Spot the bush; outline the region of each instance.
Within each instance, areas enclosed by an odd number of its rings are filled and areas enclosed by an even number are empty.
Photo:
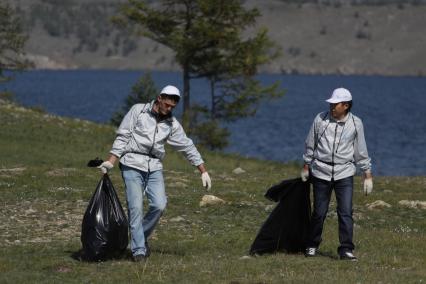
[[[119,126],[126,113],[127,113],[134,104],[141,103],[146,103],[151,101],[155,99],[158,95],[158,91],[152,78],[150,73],[144,74],[132,88],[131,94],[125,99],[124,106],[114,113],[110,121],[114,126]]]
[[[5,90],[7,91],[0,91],[0,102],[3,101],[13,102],[15,98],[15,96],[12,92]]]
[[[211,150],[219,150],[223,149],[228,146],[228,140],[230,133],[227,128],[221,127],[217,120],[211,120],[209,121],[203,122],[191,128],[191,135],[195,136],[197,145],[199,145]]]

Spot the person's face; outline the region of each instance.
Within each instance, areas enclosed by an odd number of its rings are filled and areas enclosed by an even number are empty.
[[[338,103],[334,103],[336,104],[330,103],[330,112],[333,117],[334,118],[338,120],[339,120],[345,117],[347,110],[349,106],[348,103],[342,102]]]
[[[168,115],[176,106],[177,104],[178,103],[173,100],[169,98],[164,98],[160,96],[157,98],[158,104],[158,113],[162,115]]]

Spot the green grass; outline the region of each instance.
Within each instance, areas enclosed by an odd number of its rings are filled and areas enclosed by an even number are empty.
[[[322,256],[307,259],[302,255],[277,254],[245,259],[239,259],[246,254],[259,228],[270,212],[264,208],[272,204],[262,196],[267,188],[283,179],[297,177],[300,165],[270,162],[202,151],[213,181],[213,188],[209,193],[224,199],[227,204],[200,208],[199,201],[206,192],[201,186],[200,176],[181,155],[169,149],[165,164],[165,174],[169,205],[150,242],[153,253],[145,265],[133,263],[127,254],[122,259],[96,263],[80,262],[73,257],[80,249],[81,221],[89,199],[100,178],[99,170],[86,167],[87,161],[97,156],[104,159],[114,138],[114,129],[108,126],[53,116],[7,104],[0,104],[0,147],[2,154],[0,160],[0,283],[249,283],[317,282],[324,283],[419,283],[426,281],[426,211],[398,206],[398,200],[426,200],[426,177],[376,177],[374,194],[367,196],[361,195],[359,178],[355,178],[354,212],[356,253],[360,261],[356,263],[338,261],[336,250],[338,243],[335,202],[331,205],[330,214],[326,221],[322,244],[320,249]],[[111,177],[124,206],[123,184],[118,169],[113,169]],[[366,205],[376,200],[382,200],[390,204],[391,208],[368,210]],[[237,166],[247,171],[237,176],[231,172]],[[174,217],[182,217],[184,221],[174,222]]]

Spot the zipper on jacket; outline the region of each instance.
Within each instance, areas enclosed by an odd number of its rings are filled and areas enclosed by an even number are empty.
[[[155,143],[156,135],[158,132],[158,121],[156,121],[156,122],[153,138],[153,142],[151,147],[148,153],[150,156],[152,153],[152,151],[154,147]]]
[[[332,155],[332,175],[331,177],[333,181],[334,179],[334,159],[335,149],[335,145],[337,134],[337,132],[338,124],[336,123],[334,138],[333,144]]]
[[[156,123],[153,137],[153,142],[148,153],[149,156],[148,161],[148,177],[146,178],[149,178],[150,172],[150,164],[152,152],[153,148],[154,148],[156,135],[158,132],[158,122],[156,119]],[[146,191],[147,181],[146,184],[144,193]]]

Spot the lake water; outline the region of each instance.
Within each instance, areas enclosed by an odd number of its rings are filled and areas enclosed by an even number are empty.
[[[352,92],[354,103],[352,112],[363,119],[368,149],[373,162],[373,174],[378,175],[426,175],[426,120],[424,115],[426,108],[426,77],[340,76],[326,76],[263,74],[258,77],[264,83],[281,82],[282,89],[286,90],[285,96],[277,100],[262,102],[255,117],[243,119],[228,125],[232,133],[230,145],[225,152],[239,153],[244,156],[288,162],[293,161],[302,162],[301,157],[304,147],[304,141],[313,119],[317,113],[328,109],[328,105],[325,101],[335,87],[345,86]],[[26,106],[40,106],[47,111],[59,115],[79,118],[103,123],[109,121],[110,117],[122,104],[124,99],[130,92],[131,87],[143,73],[142,71],[30,71],[17,75],[14,81],[0,85],[1,90],[7,89],[15,93],[17,101]],[[158,89],[167,84],[173,84],[182,89],[181,72],[153,72],[152,75]],[[207,82],[203,80],[194,80],[191,86],[192,101],[200,103],[209,101],[209,90]],[[178,107],[175,114],[179,117],[182,109]]]

